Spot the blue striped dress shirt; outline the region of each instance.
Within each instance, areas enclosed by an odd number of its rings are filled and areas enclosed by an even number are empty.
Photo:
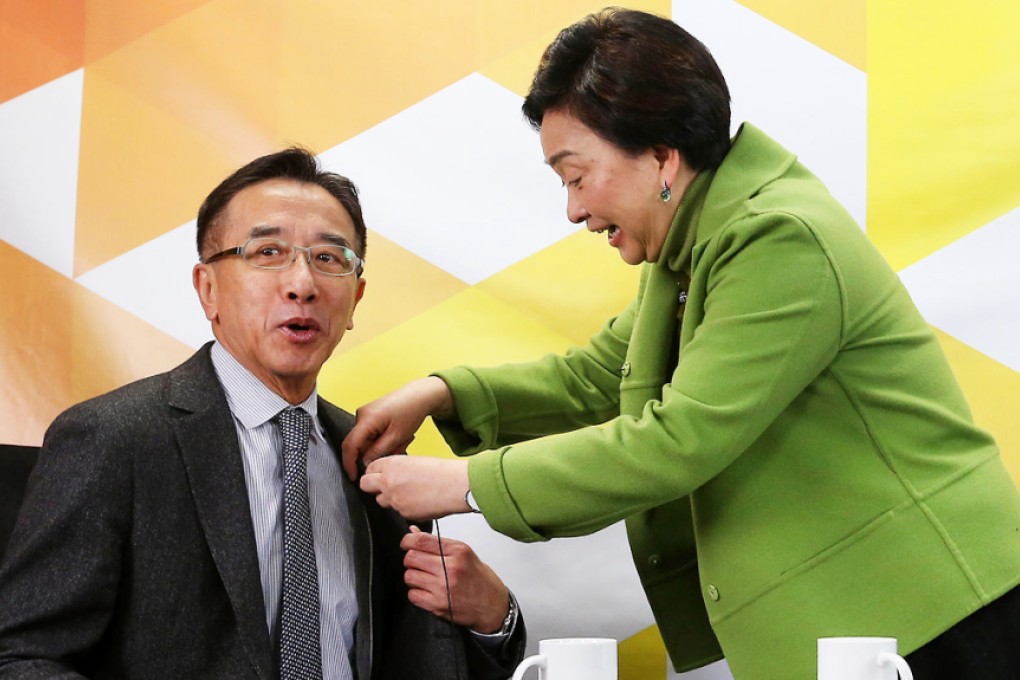
[[[239,440],[249,503],[255,534],[268,631],[272,644],[277,645],[282,587],[283,485],[282,439],[277,425],[270,420],[290,404],[262,383],[217,342],[212,346],[211,359],[233,415]],[[324,680],[353,680],[354,633],[358,615],[354,561],[349,549],[353,544],[353,534],[342,487],[342,472],[337,456],[330,446],[317,416],[317,391],[297,406],[311,414],[312,426],[308,454],[309,499],[320,594],[320,628]]]

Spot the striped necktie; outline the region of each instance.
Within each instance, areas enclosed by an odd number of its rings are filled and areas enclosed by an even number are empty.
[[[298,408],[289,408],[280,412],[276,417],[283,438],[284,486],[283,575],[279,644],[281,680],[316,680],[322,678],[322,665],[319,612],[319,592],[309,505],[307,474],[307,456],[311,419],[307,412]]]

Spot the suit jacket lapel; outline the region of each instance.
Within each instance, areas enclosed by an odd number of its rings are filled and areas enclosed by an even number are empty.
[[[379,638],[375,629],[378,624],[373,606],[372,592],[375,571],[373,562],[375,552],[372,545],[372,533],[369,526],[369,519],[358,488],[343,474],[343,490],[353,532],[353,544],[351,548],[355,567],[355,580],[359,613],[355,634],[355,661],[357,677],[366,679],[370,678],[374,653],[373,647]],[[318,413],[334,452],[339,455],[341,443],[353,425],[353,417],[320,398],[318,404]]]
[[[211,362],[208,344],[191,359],[171,373],[169,403],[182,412],[173,424],[200,521],[211,553],[235,613],[240,636],[255,668],[261,677],[274,677],[276,672],[267,628],[257,554],[240,449],[233,420]]]

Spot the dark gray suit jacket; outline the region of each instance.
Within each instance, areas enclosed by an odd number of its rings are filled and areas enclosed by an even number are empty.
[[[265,617],[254,536],[236,431],[222,389],[213,371],[208,345],[181,366],[78,405],[59,416],[48,432],[0,573],[0,678],[250,678],[273,680],[277,675]],[[349,483],[345,489],[353,527],[360,615],[356,633],[356,666],[359,679],[506,678],[525,650],[523,624],[504,647],[501,659],[491,658],[467,633],[407,603],[399,541],[408,527],[398,516],[380,508]],[[351,415],[320,399],[319,414],[335,449],[354,423]]]

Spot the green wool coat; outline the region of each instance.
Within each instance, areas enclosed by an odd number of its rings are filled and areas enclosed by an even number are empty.
[[[524,542],[586,534],[626,518],[633,558],[675,668],[685,671],[725,656],[736,679],[815,678],[816,638],[847,635],[896,636],[901,653],[909,653],[1020,582],[1020,498],[989,435],[977,428],[937,341],[899,280],[846,211],[792,154],[746,123],[718,171],[699,175],[683,198],[658,262],[644,265],[637,298],[582,348],[531,363],[483,369],[461,367],[438,373],[453,391],[458,421],[436,423],[459,454],[475,454],[469,464],[470,486],[487,521],[498,531]]]

